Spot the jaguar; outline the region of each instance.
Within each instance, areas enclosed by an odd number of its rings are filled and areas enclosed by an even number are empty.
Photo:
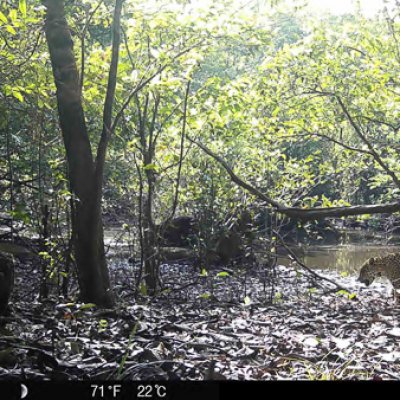
[[[400,289],[400,253],[395,253],[382,257],[373,257],[366,261],[361,268],[360,273],[358,280],[359,281],[367,286],[369,286],[376,278],[380,277],[384,277],[388,278],[392,285],[395,291]]]

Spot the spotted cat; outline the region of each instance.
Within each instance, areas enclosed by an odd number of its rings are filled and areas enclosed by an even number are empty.
[[[387,277],[392,284],[395,290],[400,290],[400,253],[396,253],[381,257],[371,258],[365,262],[361,268],[360,273],[358,280],[368,286],[373,282],[375,278],[380,277]]]

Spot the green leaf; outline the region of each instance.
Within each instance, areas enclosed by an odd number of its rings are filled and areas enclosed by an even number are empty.
[[[6,23],[8,22],[8,20],[6,16],[0,11],[0,21]]]
[[[96,307],[96,304],[92,303],[86,303],[88,304],[84,304],[79,307],[79,310],[85,310],[92,309]]]
[[[221,272],[220,272],[215,276],[220,277],[226,277],[230,276],[229,272],[223,271]]]
[[[282,293],[278,292],[276,292],[274,296],[274,300],[277,301],[281,301],[283,296],[282,297]]]
[[[24,98],[20,92],[18,91],[13,91],[12,93],[13,97],[14,97],[21,102],[24,102]]]
[[[347,297],[350,300],[356,299],[357,298],[357,294],[355,293],[349,293],[348,291],[344,290],[340,290],[336,292],[336,295],[341,296]]]
[[[47,252],[43,251],[44,252],[39,252],[38,255],[44,259],[47,260],[51,259],[51,255]]]
[[[16,35],[16,31],[15,30],[11,25],[7,25],[6,27],[7,31],[13,35]]]
[[[101,319],[99,322],[99,327],[102,329],[104,329],[108,327],[108,321],[104,319]]]
[[[18,22],[18,14],[16,9],[11,9],[9,12],[8,17],[12,22],[13,23],[17,24]]]
[[[25,19],[27,15],[27,7],[26,0],[19,0],[19,9],[22,14]]]
[[[248,296],[247,295],[244,299],[244,304],[247,306],[251,304],[252,302],[250,297]]]
[[[146,282],[142,282],[139,287],[139,291],[141,295],[146,296],[148,295],[147,287],[145,283]]]
[[[25,210],[21,209],[16,209],[18,210],[13,211],[10,213],[16,221],[17,220],[22,221],[27,224],[30,222],[30,215]]]
[[[200,276],[203,277],[207,277],[208,275],[208,273],[206,269],[204,267],[201,271]]]
[[[280,112],[280,108],[279,106],[275,108],[272,113],[272,117],[276,117],[279,113]]]
[[[143,169],[146,170],[155,170],[153,171],[157,170],[157,166],[154,164],[148,164],[144,166]]]

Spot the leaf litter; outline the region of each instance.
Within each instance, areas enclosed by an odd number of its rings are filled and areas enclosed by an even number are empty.
[[[216,379],[251,380],[302,380],[339,379],[362,380],[400,379],[400,306],[394,303],[384,284],[375,284],[368,288],[361,286],[351,277],[346,277],[330,272],[323,273],[351,290],[351,296],[320,284],[310,277],[283,266],[276,267],[274,272],[253,268],[233,269],[226,276],[218,267],[203,275],[188,265],[163,265],[161,270],[165,285],[161,294],[153,299],[135,296],[133,281],[134,267],[119,260],[114,262],[111,268],[118,305],[115,310],[97,310],[93,305],[71,304],[69,300],[53,296],[41,302],[34,298],[35,284],[25,285],[33,277],[24,270],[18,270],[12,317],[7,317],[6,326],[0,329],[0,379],[74,380],[103,379],[132,380],[165,380],[178,379],[193,380]]]

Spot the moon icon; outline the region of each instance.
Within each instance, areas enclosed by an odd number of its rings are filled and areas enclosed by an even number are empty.
[[[28,392],[28,391],[27,387],[23,384],[21,384],[21,399],[23,399],[27,396]]]

